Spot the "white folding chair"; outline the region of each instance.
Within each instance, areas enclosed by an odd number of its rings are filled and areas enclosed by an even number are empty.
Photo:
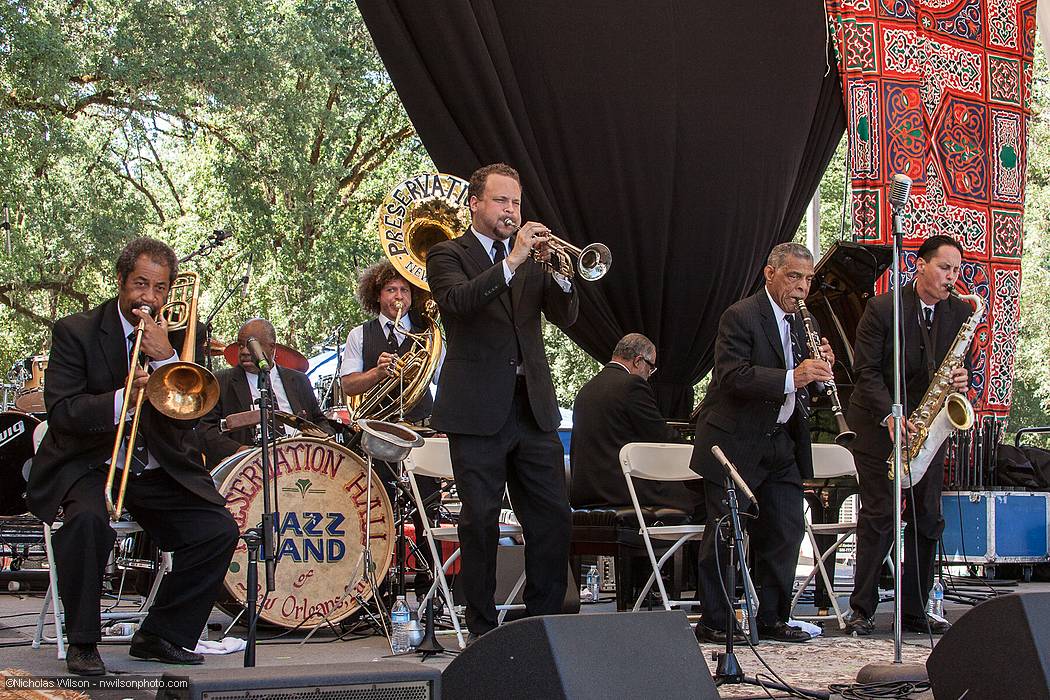
[[[404,461],[414,499],[424,528],[424,535],[430,550],[435,572],[434,582],[421,603],[421,607],[433,595],[440,591],[449,610],[460,648],[465,648],[465,641],[458,618],[455,612],[453,598],[445,575],[461,554],[459,547],[442,566],[437,542],[459,542],[458,528],[453,525],[435,525],[426,512],[416,478],[422,476],[450,481],[454,480],[447,438],[428,438],[421,447],[413,449]],[[505,604],[495,606],[499,611],[498,623],[502,623],[509,609],[523,609],[524,605],[516,605],[512,602],[524,585],[525,577],[524,571],[513,588]],[[499,536],[501,541],[505,538],[522,536],[522,527],[517,524],[499,523]]]
[[[829,557],[835,557],[840,546],[856,533],[856,522],[812,523],[808,517],[805,521],[806,536],[813,551],[814,564],[794,594],[791,607],[793,611],[806,588],[817,575],[821,577],[829,596],[840,629],[845,629],[845,624],[834,588],[834,582],[829,575],[825,563]],[[844,447],[836,444],[812,444],[814,479],[831,479],[851,476],[856,477],[856,469],[852,453]],[[837,536],[834,544],[822,553],[815,538],[819,535]],[[792,614],[797,619],[825,619],[825,615],[811,615],[803,616]]]
[[[639,478],[660,481],[680,481],[697,480],[701,477],[688,468],[693,450],[692,445],[657,443],[628,443],[621,448],[619,455],[621,466],[653,571],[631,610],[637,612],[655,582],[662,597],[663,607],[667,610],[691,601],[677,601],[669,599],[661,574],[662,567],[687,541],[702,538],[704,526],[692,524],[679,525],[651,526],[647,524],[632,479]],[[653,539],[674,542],[658,560],[652,543]]]
[[[44,524],[44,541],[49,570],[49,585],[37,622],[32,648],[39,649],[42,643],[56,644],[58,659],[66,659],[66,646],[64,636],[64,612],[58,592],[58,575],[52,541],[52,531],[62,524],[57,521],[53,526]],[[118,610],[114,608],[121,602],[119,598],[110,608],[101,612],[102,623],[128,622],[140,624],[148,613],[158,591],[162,580],[172,567],[172,555],[168,552],[161,552],[161,560],[157,568],[155,577],[149,592],[136,609],[130,610]],[[137,532],[142,532],[142,528],[134,521],[120,521],[112,524],[119,540]],[[133,633],[103,635],[102,641],[113,642],[129,642]],[[49,637],[44,634],[45,621],[52,608],[55,637]]]

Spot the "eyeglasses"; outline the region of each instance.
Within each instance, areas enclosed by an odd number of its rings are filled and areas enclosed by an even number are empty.
[[[649,368],[649,375],[655,374],[657,370],[656,364],[651,361],[647,358],[645,356],[639,355],[639,358],[643,360],[647,364]]]

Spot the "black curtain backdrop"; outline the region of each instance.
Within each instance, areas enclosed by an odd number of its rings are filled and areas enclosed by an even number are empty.
[[[601,240],[613,250],[613,270],[599,283],[579,282],[582,314],[567,334],[597,360],[606,362],[617,340],[628,332],[642,332],[657,344],[660,370],[652,379],[664,415],[685,416],[692,407],[692,386],[710,370],[718,321],[726,307],[757,288],[766,255],[774,244],[790,240],[845,127],[835,60],[828,62],[822,3],[812,0],[755,1],[648,0],[639,3],[596,0],[357,0],[372,37],[419,136],[439,169],[465,178],[479,165],[502,160],[518,169],[523,179],[525,216],[543,222],[575,246]]]

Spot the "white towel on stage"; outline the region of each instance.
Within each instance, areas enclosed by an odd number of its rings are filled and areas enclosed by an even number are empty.
[[[242,651],[246,648],[246,641],[242,639],[228,636],[220,641],[198,640],[196,647],[193,652],[200,654],[229,654]]]

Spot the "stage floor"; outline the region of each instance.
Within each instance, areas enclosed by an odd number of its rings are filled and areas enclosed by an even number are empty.
[[[764,642],[756,648],[768,664],[788,682],[805,688],[826,690],[829,683],[851,683],[860,667],[873,661],[893,661],[893,646],[891,629],[892,603],[884,602],[879,609],[876,634],[866,638],[846,637],[832,620],[824,624],[824,635],[806,644],[787,644]],[[280,639],[268,639],[280,631],[261,629],[257,654],[257,667],[274,667],[391,659],[385,640],[377,636],[339,640],[331,630],[319,630],[309,642],[303,643],[304,633],[295,632]],[[57,659],[54,644],[35,650],[30,646],[43,597],[43,593],[0,593],[0,648],[4,649],[0,668],[17,669],[32,675],[46,676],[65,675],[65,662]],[[156,678],[170,668],[162,664],[136,660],[127,656],[127,644],[105,644],[99,649],[110,672],[128,677]],[[904,634],[904,661],[924,662],[930,650],[930,641],[924,634]],[[209,655],[203,669],[238,668],[243,665],[243,653],[224,655]],[[745,647],[737,649],[738,658],[746,674],[766,673],[752,651]],[[722,697],[766,697],[761,689],[751,686],[734,686],[721,688]],[[155,691],[138,691],[126,688],[114,693],[91,692],[91,697],[132,698],[155,697]],[[444,668],[453,657],[447,654],[421,661],[417,654],[400,657],[406,662]],[[584,604],[582,614],[615,611],[611,598],[595,604]],[[1049,583],[1020,583],[1011,590],[1050,591]],[[969,607],[948,601],[946,607],[949,618],[956,619]],[[703,645],[702,650],[709,666],[714,669],[711,653],[720,650],[717,646]],[[969,580],[965,587],[976,592],[989,590],[979,580]],[[231,618],[216,609],[211,621],[225,626]],[[455,636],[443,635],[438,639],[449,649],[455,649]],[[244,627],[234,627],[230,635],[244,638]],[[915,698],[931,698],[933,694],[916,694]],[[842,605],[849,605],[844,595],[840,600]],[[10,697],[0,688],[0,697]]]

